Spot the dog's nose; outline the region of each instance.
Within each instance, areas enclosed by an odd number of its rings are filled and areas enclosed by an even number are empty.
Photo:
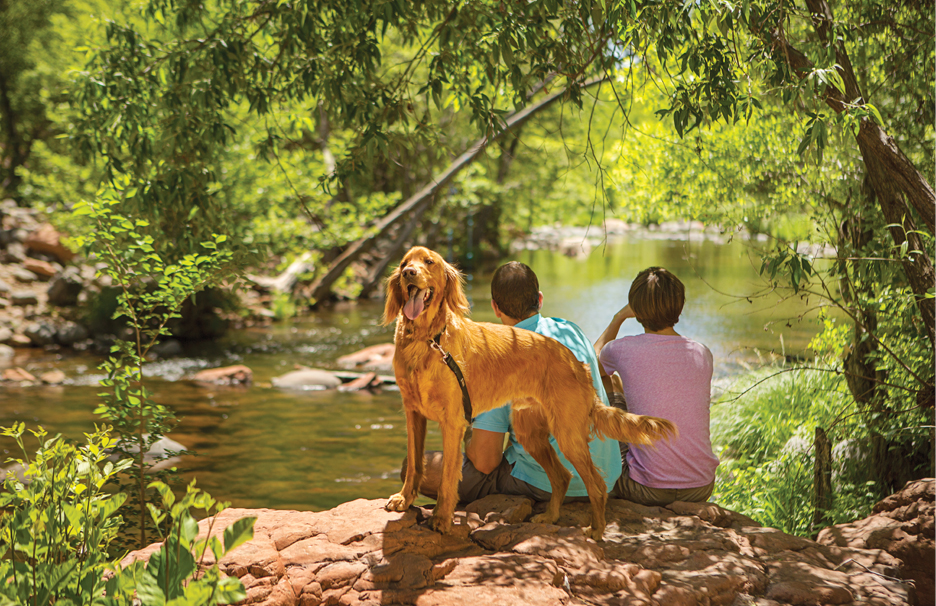
[[[417,272],[418,271],[414,268],[410,267],[403,269],[403,275],[406,276],[411,277],[416,276]]]

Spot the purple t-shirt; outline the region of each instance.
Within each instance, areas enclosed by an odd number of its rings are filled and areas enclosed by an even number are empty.
[[[627,455],[631,479],[650,488],[673,489],[699,488],[713,482],[719,461],[712,451],[710,436],[710,390],[713,368],[713,356],[706,346],[681,336],[643,334],[619,338],[609,343],[602,350],[599,358],[607,373],[619,372],[629,412],[668,419],[678,426],[679,438],[662,440],[651,446],[631,445]]]

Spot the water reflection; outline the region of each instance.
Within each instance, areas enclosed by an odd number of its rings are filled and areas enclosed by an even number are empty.
[[[398,393],[289,392],[270,388],[270,380],[293,369],[295,364],[331,368],[336,357],[392,339],[392,327],[380,327],[382,301],[344,304],[290,323],[232,333],[220,342],[186,345],[186,357],[152,364],[147,371],[156,400],[173,405],[180,422],[171,437],[199,455],[183,458],[183,479],[197,478],[200,487],[238,507],[313,510],[329,508],[352,499],[386,497],[399,489],[399,466],[406,449],[405,425]],[[587,260],[576,260],[545,251],[524,251],[512,257],[535,268],[545,295],[545,314],[573,319],[594,340],[625,301],[630,282],[641,268],[662,264],[678,275],[687,286],[687,304],[677,331],[707,344],[716,356],[716,373],[731,372],[733,365],[767,351],[801,353],[815,331],[815,322],[796,319],[808,306],[803,300],[780,303],[777,294],[749,302],[743,298],[764,289],[745,245],[641,240],[595,249]],[[70,377],[65,385],[21,388],[0,384],[0,425],[21,421],[78,439],[94,425],[99,361],[88,355],[50,353],[34,350],[20,353],[14,363],[36,374],[52,368],[61,369]],[[254,370],[254,385],[247,389],[198,386],[186,379],[201,368],[243,363]],[[495,322],[489,298],[489,273],[477,272],[467,284],[475,320]],[[430,423],[427,448],[441,449],[441,439],[435,424]],[[629,320],[621,334],[637,334],[640,326]],[[0,454],[10,457],[14,444],[2,440]]]

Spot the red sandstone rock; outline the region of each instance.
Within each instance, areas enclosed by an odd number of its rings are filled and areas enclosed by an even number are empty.
[[[497,496],[477,501],[458,513],[455,532],[445,537],[427,528],[428,510],[416,506],[402,513],[384,511],[385,500],[356,500],[321,513],[265,510],[227,510],[214,518],[214,536],[243,515],[257,516],[254,539],[225,556],[220,565],[226,574],[238,576],[247,588],[247,603],[268,606],[366,606],[412,604],[423,606],[478,605],[485,606],[622,605],[669,606],[753,604],[762,605],[873,604],[883,606],[911,603],[908,586],[893,578],[901,562],[880,549],[818,543],[759,526],[740,515],[709,504],[678,503],[668,507],[643,507],[621,500],[609,500],[607,533],[599,544],[585,537],[577,525],[588,521],[588,503],[565,505],[558,526],[528,523],[530,502],[525,498]],[[912,501],[896,505],[887,513],[908,516]],[[155,545],[128,557],[146,559],[155,549]],[[199,522],[202,536],[207,535],[209,520]],[[926,519],[917,518],[917,527],[926,528]]]
[[[376,374],[372,372],[363,375],[339,386],[337,389],[344,392],[357,391],[370,387],[376,381]]]
[[[26,269],[41,277],[47,278],[51,278],[57,273],[59,268],[48,262],[28,257],[22,262],[22,266]]]
[[[252,371],[249,367],[242,365],[231,366],[202,370],[194,375],[193,380],[197,382],[221,385],[250,385],[252,378]]]
[[[916,586],[917,603],[921,606],[933,606],[936,601],[936,589],[933,584],[936,573],[936,550],[934,546],[934,488],[936,480],[930,478],[907,483],[901,491],[884,499],[875,505],[872,516],[849,524],[842,524],[822,530],[816,540],[822,544],[866,550],[880,550],[889,554],[898,560],[890,564],[894,571],[889,574],[912,580]]]
[[[49,224],[43,224],[37,229],[28,234],[24,242],[25,247],[35,251],[53,255],[63,263],[69,262],[76,255],[70,250],[61,244],[61,236],[53,226]]]
[[[0,377],[4,381],[13,381],[17,382],[30,381],[37,381],[36,377],[24,369],[19,367],[5,369]]]
[[[351,354],[337,358],[337,364],[346,368],[356,368],[360,367],[368,369],[379,370],[388,370],[392,368],[392,363],[395,347],[393,343],[388,343],[368,347]]]

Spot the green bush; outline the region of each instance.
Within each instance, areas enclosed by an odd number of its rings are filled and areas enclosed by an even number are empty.
[[[32,432],[40,441],[39,451],[30,459],[23,445],[24,424],[0,429],[2,435],[15,439],[24,456],[17,461],[22,474],[9,473],[0,492],[0,546],[0,606],[90,604],[105,606],[164,606],[193,606],[234,603],[247,596],[239,579],[221,576],[216,563],[226,553],[253,537],[254,518],[243,518],[225,529],[223,543],[216,537],[196,541],[199,528],[190,510],[203,510],[206,515],[216,515],[227,505],[216,503],[210,496],[190,485],[180,501],[161,481],[149,485],[161,495],[161,507],[148,503],[150,513],[164,540],[162,548],[145,563],[137,561],[125,568],[108,552],[123,520],[118,512],[126,500],[126,494],[107,492],[120,473],[133,465],[131,460],[108,461],[110,451],[116,442],[105,428],[87,436],[86,444],[78,447],[58,436],[49,439],[42,429]],[[205,568],[202,564],[209,548],[214,556],[214,565]]]

